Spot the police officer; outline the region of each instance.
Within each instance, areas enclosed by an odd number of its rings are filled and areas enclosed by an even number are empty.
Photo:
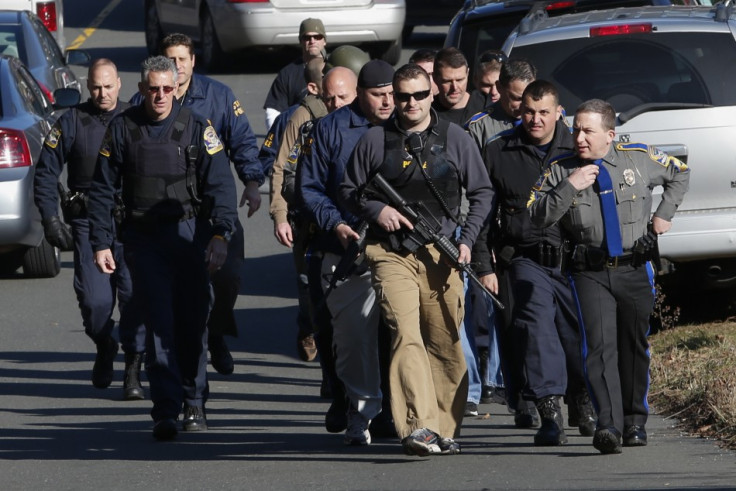
[[[245,187],[239,205],[248,204],[248,218],[260,208],[261,200],[259,187],[265,180],[262,166],[258,158],[259,151],[255,136],[240,102],[229,87],[208,77],[193,73],[195,59],[193,42],[188,36],[176,33],[167,35],[161,42],[161,54],[175,61],[178,72],[178,89],[176,95],[177,103],[206,118],[215,129],[238,176]],[[236,229],[229,244],[227,262],[221,269],[212,275],[212,279],[215,299],[208,323],[208,347],[213,368],[221,374],[228,375],[234,371],[234,362],[223,335],[237,336],[237,326],[233,310],[239,293],[242,267],[244,260],[244,233],[240,221],[236,219]]]
[[[520,109],[523,91],[529,83],[536,79],[536,68],[525,60],[509,60],[503,62],[497,83],[499,100],[487,109],[472,116],[466,125],[466,129],[481,150],[487,141],[494,138],[501,132],[520,123]]]
[[[391,402],[394,421],[405,453],[422,455],[459,453],[461,447],[455,441],[464,413],[467,394],[467,374],[458,332],[463,313],[463,281],[461,275],[446,262],[432,243],[423,243],[412,251],[404,245],[404,238],[419,238],[412,232],[413,224],[380,196],[364,192],[374,175],[379,172],[411,203],[424,203],[441,224],[440,233],[447,237],[454,236],[457,225],[455,218],[459,211],[461,186],[465,188],[470,205],[466,221],[458,238],[459,262],[470,262],[470,249],[489,211],[493,193],[478,150],[461,127],[438,119],[436,113],[431,110],[432,96],[429,77],[421,67],[411,64],[397,69],[393,81],[396,116],[383,127],[372,127],[357,144],[341,189],[341,196],[350,211],[372,224],[366,252],[383,316],[392,333],[392,353],[390,370]]]
[[[434,82],[438,88],[438,92],[434,99],[433,106],[439,117],[462,126],[475,114],[483,110],[486,102],[483,98],[472,97],[467,88],[469,73],[469,68],[467,60],[461,51],[453,47],[448,47],[437,52],[434,62],[433,73]]]
[[[530,205],[531,220],[538,226],[545,227],[558,222],[574,246],[570,259],[574,292],[577,297],[584,329],[586,374],[599,417],[593,440],[593,446],[603,454],[620,453],[622,433],[624,446],[641,446],[647,443],[646,424],[648,413],[646,400],[649,380],[648,321],[654,305],[653,286],[654,273],[650,259],[657,236],[668,231],[673,217],[687,190],[690,174],[686,165],[653,147],[636,143],[615,143],[615,111],[609,103],[595,99],[582,103],[576,110],[574,125],[575,153],[555,161],[536,184]],[[662,199],[651,219],[651,229],[648,233],[652,202],[652,187],[663,185]]]
[[[584,379],[577,320],[577,312],[568,283],[560,269],[562,254],[562,239],[559,226],[540,228],[532,224],[526,208],[530,189],[555,156],[572,152],[573,141],[568,127],[561,118],[557,89],[548,81],[538,80],[528,85],[523,93],[521,109],[521,125],[502,132],[498,138],[484,145],[483,159],[498,197],[490,215],[501,217],[498,233],[488,234],[492,222],[488,223],[481,232],[473,250],[479,276],[486,287],[492,291],[498,291],[498,282],[494,272],[491,251],[495,250],[495,258],[506,271],[514,300],[511,319],[512,343],[526,375],[522,392],[523,398],[534,401],[541,418],[541,426],[534,439],[536,446],[552,446],[567,443],[558,397],[565,394],[569,384],[584,418],[584,424],[578,423],[582,433],[592,437],[595,423],[590,406]]]
[[[121,227],[126,259],[131,271],[135,296],[142,309],[147,331],[146,365],[153,403],[154,437],[163,440],[172,439],[177,433],[176,420],[184,405],[183,431],[206,430],[205,405],[208,393],[206,370],[206,325],[211,299],[208,272],[213,273],[223,266],[237,215],[235,189],[226,154],[214,128],[201,117],[175,103],[178,70],[171,59],[159,56],[144,60],[139,90],[144,96],[144,103],[129,109],[112,121],[103,141],[89,197],[90,237],[97,267],[104,273],[113,273],[117,265],[110,249],[113,240],[112,213],[115,189],[121,184],[125,213]]]
[[[338,203],[339,187],[343,179],[345,167],[358,140],[374,125],[380,125],[388,119],[394,110],[392,85],[393,67],[381,60],[373,60],[363,65],[357,81],[357,99],[318,121],[297,168],[297,189],[307,216],[317,224],[318,232],[311,246],[323,254],[322,269],[322,286],[326,293],[332,276],[350,242],[358,239],[358,219]],[[369,424],[381,411],[382,396],[378,346],[379,312],[368,268],[360,268],[353,272],[327,296],[326,301],[332,320],[336,373],[344,385],[349,404],[344,442],[349,445],[366,445],[371,443]]]
[[[116,296],[120,313],[119,331],[120,340],[125,356],[124,399],[129,400],[143,399],[144,395],[139,376],[145,343],[145,329],[131,301],[132,292],[130,275],[123,258],[122,244],[115,240],[111,245],[118,267],[113,275],[101,274],[94,265],[92,249],[88,239],[89,227],[86,205],[93,172],[102,139],[112,118],[126,108],[127,104],[117,100],[121,84],[115,64],[107,58],[96,60],[89,68],[87,86],[90,93],[90,99],[64,113],[55,124],[45,141],[35,173],[34,198],[42,216],[46,239],[53,245],[62,249],[74,248],[74,287],[79,304],[86,333],[97,345],[97,353],[92,373],[92,384],[98,388],[106,388],[111,384],[113,377],[113,361],[118,349],[118,343],[111,335],[114,325],[112,317]],[[72,237],[58,216],[59,181],[65,162],[68,162],[68,190],[62,197],[65,220],[71,225]]]

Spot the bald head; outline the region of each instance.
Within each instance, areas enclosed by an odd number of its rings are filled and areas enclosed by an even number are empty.
[[[106,112],[115,109],[118,99],[119,91],[121,87],[121,82],[115,65],[110,59],[102,58],[94,61],[91,65],[88,71],[87,87],[90,93],[90,101],[99,109]]]
[[[332,112],[342,107],[351,103],[357,96],[357,75],[351,70],[344,67],[335,67],[326,74],[323,80],[323,100],[329,112]]]

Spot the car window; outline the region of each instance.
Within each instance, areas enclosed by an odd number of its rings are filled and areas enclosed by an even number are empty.
[[[34,30],[38,33],[38,37],[46,58],[49,63],[52,67],[60,67],[64,65],[64,58],[58,45],[54,39],[42,23],[38,19],[34,18],[33,23]]]
[[[25,67],[18,66],[18,70],[14,72],[14,77],[20,93],[28,112],[32,112],[43,118],[47,117],[51,111],[52,107],[35,80]]]
[[[0,25],[0,54],[18,57],[24,50],[23,46],[19,45],[22,43],[22,36],[19,34],[21,29],[19,25]]]
[[[600,98],[610,102],[619,113],[645,103],[693,103],[719,106],[736,105],[736,91],[729,85],[736,75],[736,42],[731,34],[695,32],[670,32],[616,37],[578,38],[514,48],[509,56],[526,58],[536,65],[539,78],[549,80],[559,88],[561,101],[567,108],[573,108],[583,101],[592,98]]]

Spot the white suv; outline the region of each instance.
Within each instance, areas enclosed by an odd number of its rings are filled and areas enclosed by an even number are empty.
[[[736,285],[736,91],[733,84],[736,79],[736,15],[732,6],[720,5],[716,7],[646,7],[624,8],[547,18],[543,13],[532,14],[524,20],[505,42],[504,49],[511,58],[526,58],[538,68],[538,78],[553,82],[559,90],[561,102],[570,115],[582,101],[592,98],[607,99],[619,113],[616,132],[620,141],[642,142],[653,145],[686,162],[691,170],[690,188],[674,219],[671,231],[660,238],[660,252],[666,266],[695,287],[723,287]],[[654,208],[658,203],[657,194],[660,190],[655,189]]]
[[[61,50],[64,51],[66,46],[64,34],[63,0],[3,0],[0,8],[7,10],[27,10],[36,14],[55,39]]]

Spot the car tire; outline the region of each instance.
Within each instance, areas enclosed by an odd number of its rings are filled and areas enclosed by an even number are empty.
[[[27,250],[23,258],[23,272],[26,277],[37,278],[50,278],[58,275],[61,267],[61,259],[59,249],[49,244],[44,238],[39,246]]]
[[[388,49],[380,53],[376,57],[381,59],[392,65],[396,65],[399,61],[401,56],[402,46],[402,39],[400,38],[395,41],[389,45]]]
[[[25,251],[23,250],[16,250],[0,255],[0,275],[6,276],[7,275],[12,275],[20,268],[23,263],[23,259]]]
[[[145,36],[146,45],[149,55],[154,56],[159,54],[159,47],[164,35],[158,15],[155,2],[154,0],[146,0],[145,5],[145,16],[144,20]]]
[[[201,19],[201,59],[205,69],[209,71],[218,67],[222,61],[224,55],[215,31],[214,22],[209,10],[205,9]]]

